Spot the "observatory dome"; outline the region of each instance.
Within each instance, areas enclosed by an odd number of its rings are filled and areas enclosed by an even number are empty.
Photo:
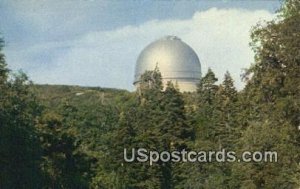
[[[139,85],[139,81],[142,74],[146,71],[154,70],[156,65],[161,73],[164,86],[169,81],[177,85],[180,91],[185,92],[191,92],[196,91],[197,84],[200,80],[201,76],[201,68],[199,59],[197,55],[193,49],[176,36],[168,36],[151,43],[141,52],[137,60],[135,71],[135,75],[134,84],[137,88]]]

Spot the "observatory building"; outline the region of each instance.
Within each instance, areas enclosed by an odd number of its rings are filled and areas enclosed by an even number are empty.
[[[201,75],[201,67],[199,59],[197,55],[193,49],[176,36],[168,36],[151,43],[141,52],[137,60],[135,71],[134,85],[138,88],[141,75],[146,71],[150,71],[154,70],[157,66],[162,76],[162,80],[165,87],[169,80],[170,81],[178,86],[179,90],[182,92],[191,92],[196,91],[198,82],[200,81]]]

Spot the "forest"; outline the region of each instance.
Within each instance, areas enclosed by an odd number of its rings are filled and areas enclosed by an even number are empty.
[[[180,93],[175,84],[169,83],[164,90],[159,70],[148,71],[143,74],[139,93],[118,89],[57,85],[36,85],[22,72],[15,73],[9,70],[3,51],[5,44],[2,38],[0,44],[0,188],[9,189],[35,188],[56,189],[82,189],[86,188],[105,189],[182,189],[193,189],[240,188],[246,189],[275,188],[295,189],[300,187],[300,0],[285,0],[277,14],[277,18],[272,21],[259,23],[252,28],[250,45],[255,54],[255,62],[241,75],[246,87],[238,92],[228,71],[223,78],[216,78],[213,70],[208,69],[198,85],[197,93]],[[158,151],[189,150],[193,151],[226,149],[241,153],[245,151],[276,151],[278,155],[278,162],[211,162],[207,163],[193,162],[158,162],[151,165],[139,161],[124,162],[124,148],[140,148]]]

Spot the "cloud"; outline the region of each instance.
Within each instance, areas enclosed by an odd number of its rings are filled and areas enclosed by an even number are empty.
[[[7,48],[7,55],[8,61],[13,63],[12,68],[23,68],[34,82],[39,83],[83,85],[131,89],[133,89],[132,83],[134,74],[134,68],[137,56],[145,46],[154,40],[158,39],[166,35],[176,35],[191,46],[196,52],[200,58],[203,74],[207,71],[208,67],[211,67],[221,81],[227,69],[232,75],[239,90],[243,87],[240,77],[243,68],[248,68],[253,61],[253,53],[248,45],[250,41],[250,30],[259,20],[270,20],[274,18],[274,14],[264,10],[260,10],[252,11],[240,9],[219,9],[213,8],[208,10],[195,13],[192,18],[183,20],[155,20],[149,21],[137,26],[130,25],[113,30],[107,31],[88,31],[74,39],[66,41],[55,41],[44,43],[34,45],[27,49],[21,49],[17,52],[12,48]],[[49,62],[43,64],[43,60]]]

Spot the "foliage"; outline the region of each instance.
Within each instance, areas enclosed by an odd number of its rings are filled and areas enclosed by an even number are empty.
[[[279,17],[273,21],[259,24],[253,29],[251,45],[255,53],[255,62],[244,74],[246,85],[243,90],[237,91],[229,72],[225,74],[223,82],[219,83],[211,68],[201,80],[196,93],[180,93],[171,82],[163,87],[162,77],[158,69],[144,72],[140,80],[139,89],[133,93],[123,90],[88,87],[54,85],[33,85],[24,73],[12,74],[8,68],[2,51],[3,41],[0,41],[0,188],[165,188],[169,189],[176,188],[298,188],[300,184],[300,136],[299,132],[300,116],[300,3],[296,0],[286,0],[279,12]],[[276,151],[278,155],[278,162],[225,162],[179,163],[159,161],[150,166],[148,162],[124,162],[124,149],[141,148],[159,151],[189,150],[202,151],[217,151],[223,149],[237,152],[238,157],[244,151]]]
[[[2,53],[0,53],[0,165],[1,169],[0,174],[0,188],[33,188],[41,186],[43,178],[39,166],[41,162],[41,146],[39,140],[37,131],[35,128],[35,124],[38,117],[41,113],[40,107],[34,95],[28,89],[31,84],[22,72],[8,80],[9,71],[6,67],[6,64]]]

